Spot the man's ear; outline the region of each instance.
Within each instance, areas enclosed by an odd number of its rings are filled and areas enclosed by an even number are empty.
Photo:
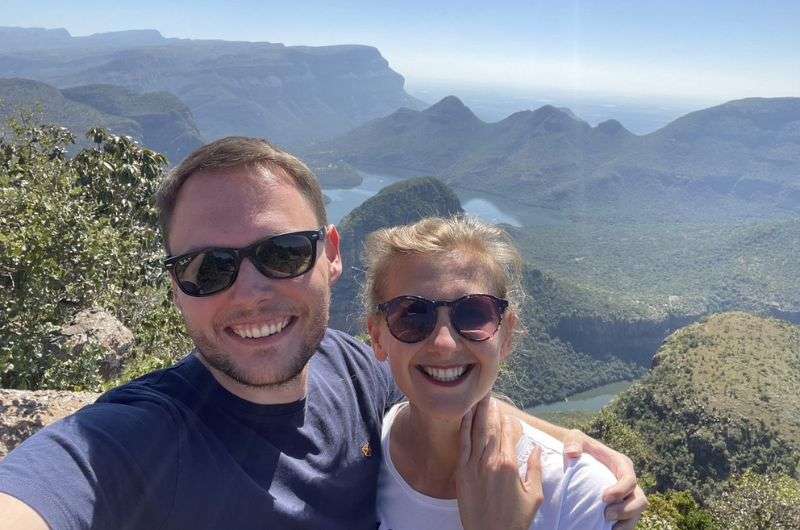
[[[511,310],[507,310],[503,318],[500,329],[501,333],[501,337],[500,360],[503,361],[508,357],[513,349],[513,343],[514,333],[518,322],[518,318],[515,312]]]
[[[325,252],[328,263],[329,275],[329,285],[332,287],[341,276],[343,267],[340,250],[340,237],[338,231],[334,225],[328,225],[325,240]]]
[[[381,340],[382,329],[381,322],[381,315],[369,315],[367,322],[368,332],[370,336],[373,350],[374,350],[376,357],[379,361],[387,361],[388,356],[382,345]]]

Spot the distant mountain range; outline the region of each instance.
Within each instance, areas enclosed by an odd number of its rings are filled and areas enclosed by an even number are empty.
[[[759,215],[764,209],[786,213],[800,211],[800,98],[744,99],[688,114],[649,135],[636,136],[612,119],[593,127],[566,110],[549,106],[518,112],[497,123],[482,122],[457,97],[449,96],[423,111],[402,109],[308,150],[308,157],[318,163],[347,163],[357,168],[398,176],[433,175],[462,190],[472,190],[511,199],[523,205],[563,210],[576,215],[640,218],[644,214],[676,220],[703,217],[717,219],[721,211],[737,215]]]
[[[80,145],[86,145],[85,132],[92,127],[105,127],[115,134],[132,136],[149,148],[165,154],[172,163],[177,163],[193,150],[205,143],[188,108],[174,95],[164,92],[138,94],[122,87],[110,85],[96,85],[78,86],[61,90],[41,82],[20,78],[0,79],[0,123],[22,111],[34,111],[43,122],[57,124],[68,128],[72,131]]]
[[[315,47],[286,46],[282,44],[165,38],[156,30],[127,31],[97,34],[85,37],[73,37],[64,29],[49,30],[30,28],[0,27],[0,75],[40,80],[60,88],[92,84],[114,84],[137,93],[167,91],[181,99],[192,112],[202,135],[209,140],[229,135],[244,135],[265,137],[280,145],[293,148],[314,141],[330,138],[377,117],[384,116],[401,107],[422,108],[423,104],[404,92],[404,78],[389,68],[387,62],[374,47],[355,45]]]

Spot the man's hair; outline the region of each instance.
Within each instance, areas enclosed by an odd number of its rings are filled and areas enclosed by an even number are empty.
[[[377,305],[382,301],[393,264],[400,256],[413,256],[440,255],[452,252],[461,252],[475,259],[484,266],[497,296],[508,300],[510,309],[519,315],[524,304],[525,293],[522,284],[522,258],[510,237],[504,230],[469,216],[457,216],[448,218],[425,218],[415,223],[378,230],[369,235],[364,246],[362,258],[367,270],[361,292],[366,318],[378,312]],[[518,331],[525,332],[521,322],[517,326]]]
[[[180,190],[187,180],[197,172],[201,172],[245,168],[268,170],[278,168],[284,172],[302,195],[308,200],[320,226],[328,224],[322,192],[318,180],[306,165],[296,157],[272,145],[264,139],[231,136],[207,144],[194,151],[161,182],[156,197],[160,225],[165,249],[169,254],[169,227]]]

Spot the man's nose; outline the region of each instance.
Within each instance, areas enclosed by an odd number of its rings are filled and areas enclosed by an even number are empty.
[[[264,293],[272,289],[272,282],[280,280],[270,279],[257,270],[249,258],[242,259],[236,280],[231,288],[231,295],[236,296],[237,299],[252,297],[263,297]]]

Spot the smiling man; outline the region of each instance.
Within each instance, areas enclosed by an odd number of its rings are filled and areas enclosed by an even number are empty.
[[[371,350],[348,335],[327,328],[331,287],[342,272],[337,228],[327,224],[321,191],[315,178],[299,160],[259,139],[226,138],[200,148],[178,167],[163,184],[158,200],[175,301],[197,348],[172,368],[156,372],[104,394],[96,403],[36,434],[7,456],[0,466],[0,528],[115,529],[374,529],[381,424],[384,411],[401,398],[384,363],[376,363]],[[599,458],[624,476],[614,496],[628,499],[617,505],[630,528],[646,505],[635,483],[628,459],[602,448]],[[527,417],[556,435],[565,433]]]

